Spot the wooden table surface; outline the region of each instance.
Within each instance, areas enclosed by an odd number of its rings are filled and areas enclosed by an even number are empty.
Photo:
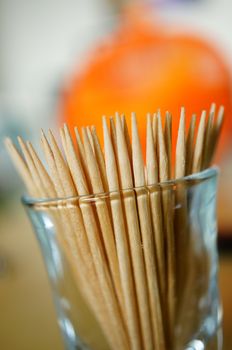
[[[23,209],[20,204],[8,203],[8,209],[3,209],[0,213],[0,349],[7,350],[62,350],[63,346],[56,321],[50,288],[47,276],[37,243],[29,223]],[[220,257],[220,276],[219,276],[221,292],[224,308],[224,350],[232,350],[232,254]]]

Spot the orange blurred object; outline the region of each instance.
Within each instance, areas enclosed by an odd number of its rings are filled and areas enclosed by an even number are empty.
[[[134,110],[137,114],[138,122],[142,137],[142,144],[145,144],[146,112],[155,112],[158,107],[163,113],[168,109],[174,117],[173,131],[176,138],[180,107],[185,105],[187,114],[187,126],[192,113],[199,115],[203,109],[209,109],[212,102],[225,106],[227,116],[222,138],[224,146],[229,135],[232,115],[231,86],[229,71],[219,53],[206,42],[190,35],[180,34],[170,34],[170,30],[165,30],[162,26],[144,20],[144,15],[128,12],[123,16],[118,30],[109,37],[89,54],[90,59],[81,72],[74,74],[70,85],[65,92],[62,104],[62,117],[71,127],[95,124],[98,128],[101,124],[101,115],[112,116],[116,111],[129,115]]]

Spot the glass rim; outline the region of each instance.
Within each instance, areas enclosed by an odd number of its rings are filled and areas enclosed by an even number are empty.
[[[65,197],[45,198],[35,198],[25,194],[21,198],[22,203],[26,206],[43,205],[53,204],[57,203],[58,204],[65,201],[67,202],[72,201],[76,201],[80,200],[87,201],[93,201],[97,199],[107,198],[111,195],[116,194],[132,191],[137,191],[145,189],[146,190],[153,190],[153,192],[159,192],[160,190],[174,188],[178,185],[189,185],[187,186],[194,185],[200,183],[217,176],[219,172],[219,168],[217,166],[213,166],[202,171],[179,178],[144,186],[134,187],[105,192],[83,195],[69,196]]]

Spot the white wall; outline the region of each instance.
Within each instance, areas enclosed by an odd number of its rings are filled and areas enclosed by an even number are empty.
[[[41,124],[51,111],[52,105],[52,100],[61,80],[81,54],[101,32],[103,25],[100,21],[106,17],[108,10],[103,0],[13,0],[0,0],[0,101],[14,109],[13,113],[19,113],[27,123]]]

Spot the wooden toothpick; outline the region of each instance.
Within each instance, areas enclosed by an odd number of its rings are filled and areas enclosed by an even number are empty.
[[[139,219],[141,234],[145,263],[149,297],[152,323],[153,339],[154,346],[158,348],[165,348],[165,340],[162,315],[160,292],[158,282],[158,273],[156,265],[156,251],[154,247],[154,238],[150,213],[149,198],[148,192],[142,189],[145,185],[145,181],[143,159],[136,118],[134,112],[132,115],[132,155],[134,179],[135,186],[138,187],[137,194],[137,200]]]
[[[143,342],[144,349],[153,349],[153,341],[151,324],[150,311],[147,303],[148,299],[148,293],[145,268],[142,250],[141,249],[141,245],[140,232],[137,211],[133,190],[128,192],[125,190],[133,188],[133,182],[131,166],[124,134],[119,115],[116,119],[117,154],[118,156],[119,171],[122,189],[126,191],[123,194],[123,201],[125,208],[125,213],[127,225],[132,262],[134,271],[136,289],[138,300],[138,304],[141,323]]]
[[[194,148],[194,139],[196,123],[196,114],[193,114],[191,118],[190,125],[188,131],[187,139],[186,144],[186,171],[185,175],[189,175],[191,173],[192,167],[193,156]]]
[[[193,158],[193,161],[192,172],[195,173],[200,171],[202,166],[203,148],[204,144],[205,126],[206,115],[206,111],[203,111],[201,115],[200,122],[198,128],[197,136],[196,141]]]

